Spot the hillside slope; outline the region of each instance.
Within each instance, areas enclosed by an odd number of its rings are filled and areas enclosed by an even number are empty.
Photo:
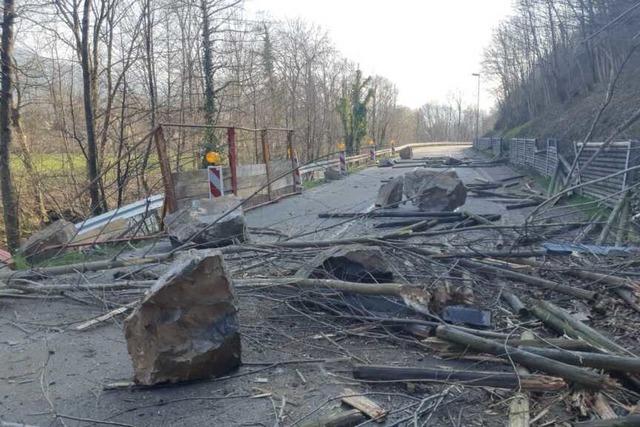
[[[602,105],[607,91],[607,82],[595,86],[588,92],[576,95],[564,103],[555,103],[549,106],[540,114],[532,120],[510,129],[496,129],[493,133],[506,137],[547,138],[557,138],[565,142],[582,141],[588,132],[595,117]],[[616,127],[625,121],[640,105],[640,62],[635,60],[633,64],[628,64],[616,84],[613,97],[596,126],[592,141],[602,140],[610,136]],[[616,140],[640,139],[640,120],[617,137]]]

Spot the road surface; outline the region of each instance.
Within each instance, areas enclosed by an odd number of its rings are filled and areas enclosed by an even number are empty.
[[[240,426],[274,425],[277,414],[284,413],[284,426],[311,413],[340,405],[334,398],[346,387],[360,387],[350,378],[349,367],[331,362],[300,365],[269,366],[274,362],[318,358],[330,360],[344,355],[333,341],[324,339],[305,318],[275,299],[242,293],[239,301],[244,365],[234,379],[209,381],[144,391],[103,391],[104,384],[133,377],[122,329],[122,318],[116,318],[93,329],[81,332],[71,326],[109,311],[107,307],[95,305],[96,298],[110,299],[110,295],[98,293],[85,301],[62,296],[43,299],[0,299],[0,421],[42,426],[51,425],[83,426],[98,425],[90,420],[99,420],[127,426],[195,425]],[[318,213],[329,211],[363,212],[372,207],[381,180],[403,173],[408,169],[370,168],[350,175],[343,180],[320,185],[297,196],[249,212],[247,216],[250,227],[277,229],[291,238],[330,239],[372,233],[373,220],[357,220],[323,230],[343,221],[318,219]],[[351,338],[338,331],[332,340],[339,340],[338,345],[372,363],[398,362],[409,365],[422,363],[426,356],[414,346],[401,350],[385,341]],[[463,424],[473,425],[476,420],[488,421],[482,412],[487,395],[478,390],[470,389],[464,392],[468,409],[462,414]],[[510,167],[459,168],[458,173],[465,182],[473,182],[474,178],[496,179],[514,175]],[[416,156],[447,154],[459,158],[477,156],[468,148],[456,146],[417,149]],[[464,208],[479,213],[507,213],[503,205],[469,197]],[[376,387],[375,391],[390,392],[373,397],[389,408],[400,408],[405,397],[395,388]],[[111,280],[116,270],[58,279],[98,283]],[[523,212],[508,212],[503,221],[520,221]]]

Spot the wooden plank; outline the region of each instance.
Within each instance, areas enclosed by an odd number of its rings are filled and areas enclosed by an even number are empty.
[[[345,388],[343,392],[342,402],[360,411],[377,422],[382,422],[388,411],[383,408],[375,402],[362,395],[358,395],[358,393],[351,389]]]
[[[93,326],[103,322],[112,318],[120,314],[124,313],[136,305],[137,301],[135,301],[126,305],[113,310],[100,316],[77,325],[74,329],[80,331],[85,330]]]

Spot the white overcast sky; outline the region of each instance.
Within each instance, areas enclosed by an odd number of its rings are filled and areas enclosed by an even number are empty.
[[[448,94],[454,91],[462,91],[466,102],[475,103],[477,82],[471,74],[479,71],[484,48],[489,44],[493,27],[511,12],[512,0],[246,0],[245,5],[250,17],[262,12],[275,19],[289,19],[300,18],[317,24],[326,29],[335,45],[345,56],[358,63],[365,73],[382,75],[395,82],[399,89],[399,103],[416,108],[428,101],[446,101]],[[489,90],[482,89],[481,108],[489,109],[494,102]]]

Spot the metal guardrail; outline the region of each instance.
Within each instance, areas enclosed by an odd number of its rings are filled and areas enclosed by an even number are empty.
[[[120,207],[116,209],[94,217],[89,218],[79,223],[75,224],[76,230],[78,234],[83,234],[93,230],[100,229],[109,223],[119,219],[129,219],[141,216],[147,216],[162,207],[164,202],[164,194],[158,194]]]
[[[474,142],[474,148],[484,151],[496,151],[495,147],[499,142],[501,149],[508,148],[508,154],[509,163],[532,170],[541,176],[552,177],[560,164],[560,155],[558,149],[558,140],[550,138],[545,141],[517,138],[506,141],[499,138],[480,138]],[[640,164],[640,141],[632,140],[612,143],[599,153],[598,157],[585,168],[583,167],[593,155],[602,146],[603,142],[588,142],[586,148],[582,151],[578,160],[577,171],[581,183],[605,177]],[[584,194],[600,199],[609,206],[614,206],[622,196],[625,189],[639,181],[640,175],[635,173],[625,173],[581,188]],[[581,143],[573,143],[574,157],[580,152]]]
[[[339,167],[339,158],[325,160],[308,164],[299,168],[301,175],[309,174],[320,171],[332,166]],[[428,142],[424,143],[415,143],[402,145],[395,148],[396,152],[407,147],[417,148],[422,147],[447,146],[451,145],[462,146],[471,146],[472,142]],[[358,155],[350,156],[346,158],[347,164],[359,163],[369,159],[369,154],[360,154]],[[390,148],[385,148],[387,149],[376,150],[376,156],[379,157],[388,155],[392,152]]]
[[[102,229],[112,222],[124,219],[143,219],[151,215],[156,211],[162,208],[164,201],[164,194],[157,194],[121,207],[103,214],[96,216],[75,224],[78,236],[80,236],[94,230]],[[298,169],[302,175],[319,171],[331,166],[339,166],[339,158],[310,163]],[[436,146],[449,145],[472,145],[469,143],[460,142],[450,143],[437,143],[422,143],[408,144],[395,148],[399,150],[406,147]],[[369,160],[369,154],[360,154],[347,157],[347,163],[353,164]],[[391,151],[390,147],[385,149],[376,150],[376,156],[382,156],[389,155]]]

